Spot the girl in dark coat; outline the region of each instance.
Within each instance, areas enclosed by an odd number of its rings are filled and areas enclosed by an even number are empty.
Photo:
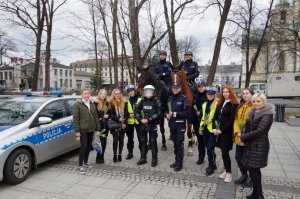
[[[232,181],[231,166],[231,160],[229,155],[229,151],[232,150],[233,143],[232,138],[234,118],[237,106],[238,106],[238,100],[234,93],[233,89],[227,86],[222,89],[221,97],[217,105],[216,113],[215,113],[213,122],[215,129],[214,127],[213,133],[218,136],[216,146],[221,149],[223,162],[225,170],[222,174],[219,175],[219,178],[224,179],[224,182],[228,182],[228,183]]]
[[[95,106],[97,107],[98,117],[99,117],[100,131],[100,139],[102,147],[102,154],[98,154],[98,152],[96,158],[96,163],[99,164],[103,164],[104,162],[104,155],[106,147],[107,140],[107,136],[109,131],[107,128],[107,122],[110,117],[110,113],[109,104],[107,100],[107,92],[105,89],[101,89],[98,94],[97,97],[97,102],[95,102]]]
[[[113,157],[113,161],[114,163],[123,161],[122,160],[122,152],[124,144],[124,138],[126,131],[126,122],[127,122],[125,118],[128,118],[127,103],[125,103],[122,95],[120,89],[114,89],[112,92],[109,104],[109,107],[111,111],[111,119],[117,122],[121,122],[121,129],[111,130],[111,133],[113,137],[113,153],[114,153]]]
[[[268,133],[270,129],[273,122],[273,116],[274,110],[273,106],[267,104],[265,95],[257,93],[252,98],[252,102],[253,108],[250,112],[247,120],[245,126],[245,131],[240,137],[241,142],[245,144],[245,147],[243,157],[243,162],[245,166],[249,169],[250,176],[252,180],[253,184],[253,189],[252,194],[246,197],[248,199],[263,199],[264,197],[262,193],[261,178],[261,173],[260,169],[267,166],[269,150],[270,146],[269,144]]]

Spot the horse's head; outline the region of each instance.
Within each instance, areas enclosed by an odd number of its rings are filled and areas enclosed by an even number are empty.
[[[137,85],[136,92],[141,94],[144,87],[149,81],[150,78],[148,69],[149,69],[148,67],[144,67],[142,68],[138,67],[138,74]]]
[[[183,85],[187,84],[187,79],[185,71],[182,68],[180,71],[172,72],[171,77],[172,83],[180,83],[183,87]]]

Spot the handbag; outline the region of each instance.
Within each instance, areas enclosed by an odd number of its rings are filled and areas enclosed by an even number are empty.
[[[95,150],[98,154],[102,154],[102,147],[99,135],[98,136],[98,132],[94,132],[94,136],[93,138],[92,145]]]
[[[121,127],[121,123],[119,122],[117,122],[111,119],[110,118],[107,122],[107,128],[110,130],[114,130],[122,128]]]

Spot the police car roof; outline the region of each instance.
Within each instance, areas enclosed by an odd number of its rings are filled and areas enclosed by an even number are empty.
[[[45,102],[49,100],[58,99],[79,99],[82,97],[80,96],[65,96],[61,97],[49,96],[44,97],[42,96],[22,96],[18,97],[15,97],[11,99],[7,100],[8,101],[25,102],[23,101],[34,102],[41,103]]]

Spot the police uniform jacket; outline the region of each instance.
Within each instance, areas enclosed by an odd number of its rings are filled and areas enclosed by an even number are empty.
[[[157,76],[165,82],[165,84],[169,85],[171,84],[171,80],[170,78],[171,72],[173,67],[171,63],[165,60],[160,60],[160,61],[156,63],[155,68],[155,72]]]
[[[181,62],[181,63],[179,67],[180,71],[182,68],[185,72],[186,70],[187,75],[187,79],[191,81],[194,81],[199,75],[198,65],[197,62],[196,62],[192,60],[186,60],[188,61]]]
[[[136,108],[136,117],[140,122],[141,120],[142,119],[148,119],[148,122],[151,124],[157,125],[159,123],[159,119],[161,115],[162,105],[161,101],[158,97],[154,96],[153,97],[149,99],[145,97],[143,97],[141,101],[138,104]]]
[[[188,101],[186,97],[180,93],[176,94],[174,94],[169,97],[168,103],[171,103],[171,111],[173,114],[170,120],[169,121],[169,125],[170,129],[177,129],[183,131],[187,130],[186,129],[186,121],[189,115],[189,106]]]

